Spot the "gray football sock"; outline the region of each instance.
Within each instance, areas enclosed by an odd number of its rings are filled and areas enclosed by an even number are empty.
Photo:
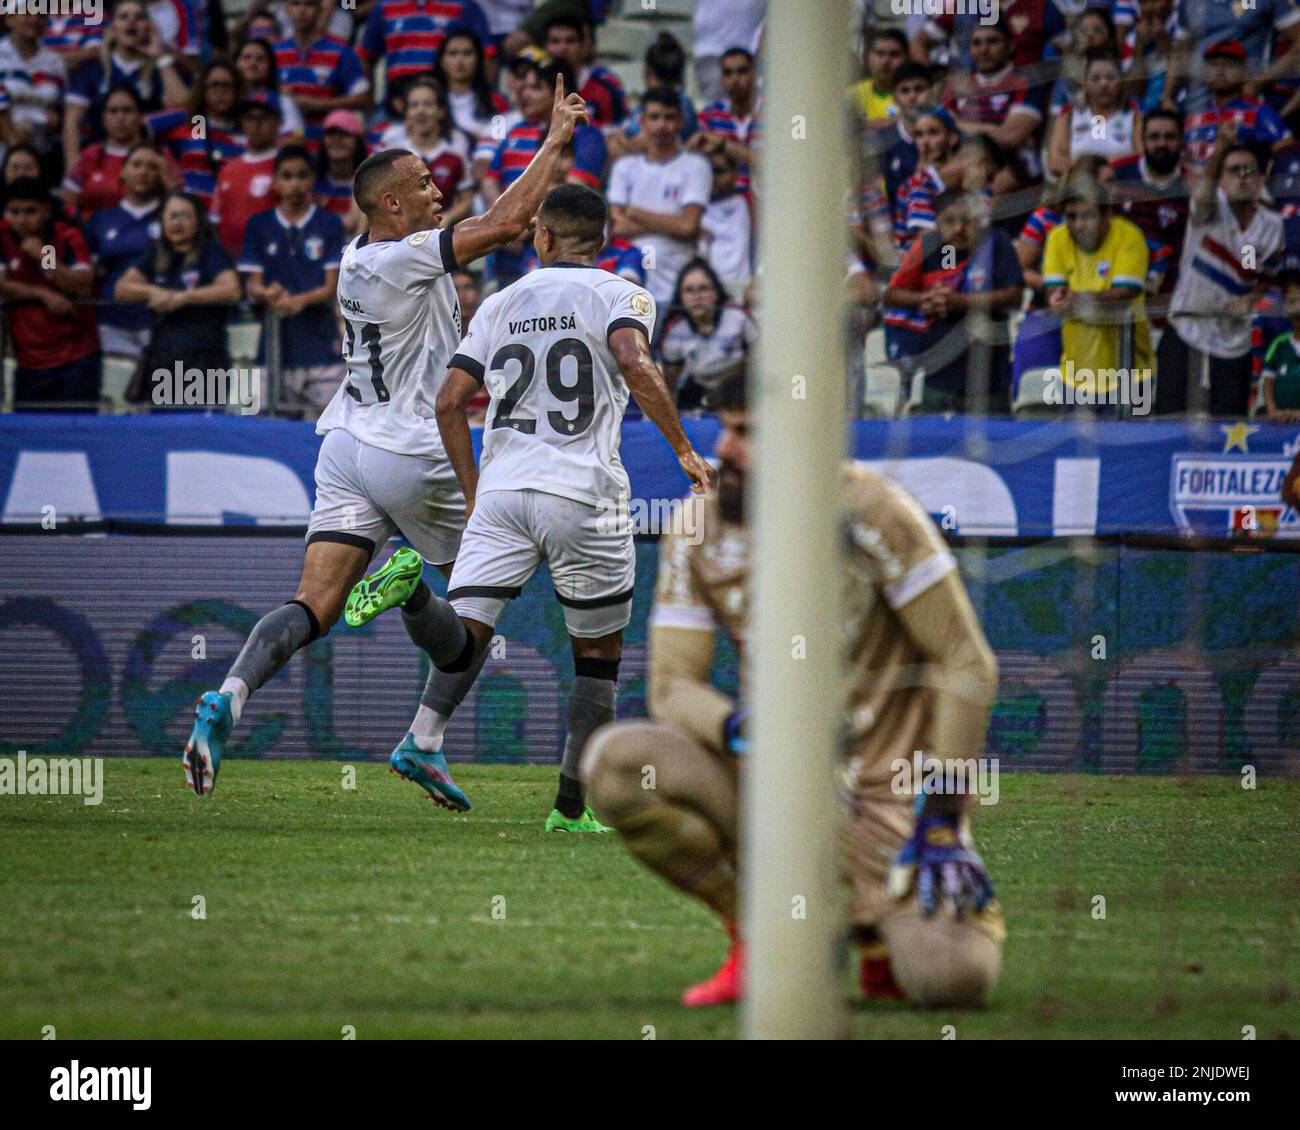
[[[425,587],[416,595],[427,596],[415,611],[410,611],[406,605],[402,609],[402,619],[411,640],[429,655],[436,669],[452,667],[467,649],[468,633],[451,604]],[[417,602],[414,597],[408,604]]]
[[[589,738],[595,730],[615,718],[616,686],[615,680],[579,675],[575,677],[570,697],[568,716],[568,727],[561,768],[561,779],[556,806],[568,818],[576,818],[582,815],[584,803],[578,778],[580,758]]]
[[[319,634],[319,625],[313,613],[302,603],[294,601],[273,610],[261,618],[254,627],[229,672],[229,677],[242,679],[252,693],[282,669],[297,650],[314,640]]]
[[[457,672],[440,670],[437,666],[431,667],[420,701],[421,705],[449,718],[467,695],[485,662],[490,647],[484,645],[473,657],[465,670]]]

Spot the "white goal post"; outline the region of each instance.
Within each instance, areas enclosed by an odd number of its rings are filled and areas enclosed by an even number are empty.
[[[845,451],[844,293],[847,195],[852,161],[846,115],[851,37],[848,0],[770,0],[763,39],[764,137],[757,183],[762,274],[759,283],[760,344],[749,397],[756,425],[753,509],[752,596],[748,648],[752,661],[750,755],[745,771],[743,929],[748,946],[747,993],[742,1029],[747,1038],[836,1038],[846,1034],[844,973],[837,958],[843,939],[844,897],[838,877],[835,757],[843,710],[841,583],[838,484]]]

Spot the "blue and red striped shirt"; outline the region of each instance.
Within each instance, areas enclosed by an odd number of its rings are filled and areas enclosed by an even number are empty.
[[[489,174],[498,180],[502,189],[509,187],[524,171],[540,147],[545,133],[545,127],[524,121],[512,128],[497,147],[489,169]],[[604,140],[599,130],[589,126],[578,126],[573,139],[574,159],[572,173],[583,182],[597,188],[602,184],[607,153]]]
[[[379,0],[372,10],[357,50],[363,62],[370,66],[380,55],[386,56],[386,78],[388,82],[406,75],[427,74],[432,70],[435,57],[453,24],[465,26],[475,33],[489,58],[495,54],[495,48],[485,15],[475,0]]]
[[[369,81],[360,59],[351,46],[337,37],[325,35],[304,50],[293,37],[287,38],[274,45],[280,87],[295,97],[306,96],[318,98],[343,97],[364,93],[369,87]],[[304,113],[305,137],[309,148],[313,153],[318,149],[323,136],[323,115],[308,115]]]
[[[190,113],[183,107],[146,115],[146,125],[152,137],[167,148],[181,170],[184,190],[199,196],[205,207],[210,204],[220,166],[225,162],[238,157],[244,152],[243,138],[233,126],[222,126],[209,119],[206,123],[206,137],[196,137]]]

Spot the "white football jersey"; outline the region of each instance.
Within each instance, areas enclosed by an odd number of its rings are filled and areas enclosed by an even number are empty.
[[[450,273],[456,269],[450,229],[417,232],[403,239],[369,242],[365,233],[346,246],[341,259],[337,298],[344,325],[344,357],[348,374],[316,425],[318,435],[340,427],[363,442],[394,453],[431,458],[445,458],[434,410],[437,394],[461,337],[460,309]]]
[[[574,264],[560,264],[532,272],[484,301],[450,363],[483,382],[491,399],[484,430],[478,491],[536,489],[600,507],[629,498],[629,481],[619,455],[621,422],[630,394],[607,342],[611,332],[629,325],[651,336],[656,316],[655,301],[644,288],[602,269]]]

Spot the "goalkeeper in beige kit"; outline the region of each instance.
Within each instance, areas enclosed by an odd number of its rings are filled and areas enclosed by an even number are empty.
[[[1005,930],[988,876],[969,836],[969,796],[900,788],[899,762],[912,763],[916,751],[947,763],[980,757],[996,688],[997,667],[950,553],[929,516],[902,488],[870,470],[848,465],[841,484],[845,544],[845,608],[849,673],[841,788],[847,808],[841,864],[850,893],[850,923],[861,952],[861,983],[868,998],[902,997],[924,1006],[981,1006],[997,982]],[[739,781],[743,768],[744,714],[711,680],[717,628],[729,632],[743,656],[751,546],[742,508],[751,450],[742,373],[722,383],[712,403],[724,426],[715,451],[720,462],[718,495],[688,501],[695,520],[661,540],[656,598],[650,621],[649,721],[614,722],[593,734],[581,763],[590,801],[644,865],[715,911],[732,937],[727,959],[712,978],[687,990],[682,1003],[697,1006],[734,1002],[743,990],[744,950],[737,932]]]

